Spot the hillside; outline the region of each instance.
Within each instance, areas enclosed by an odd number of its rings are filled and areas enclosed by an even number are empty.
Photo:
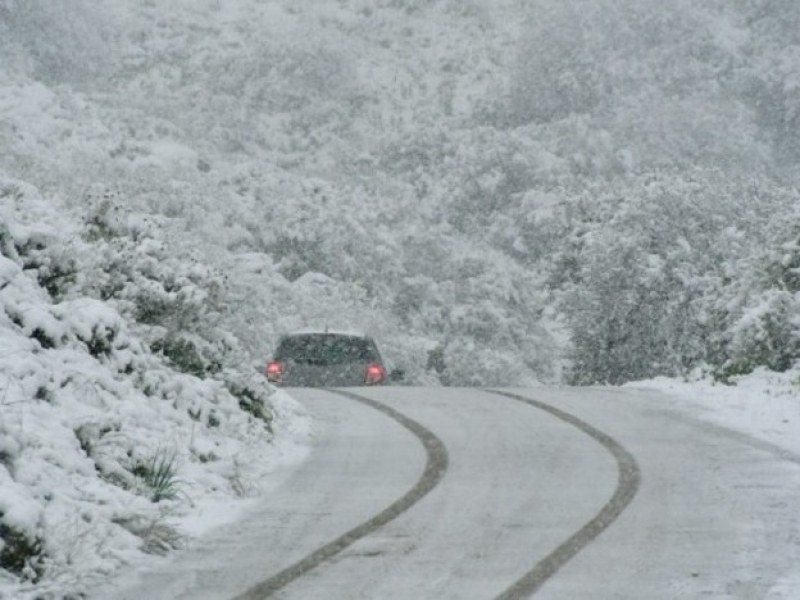
[[[83,224],[66,211],[58,213],[29,186],[0,179],[0,249],[0,340],[0,552],[0,597],[75,590],[112,573],[142,553],[162,554],[181,546],[185,536],[230,518],[263,492],[266,474],[299,456],[307,425],[302,409],[288,396],[267,386],[260,375],[228,359],[244,355],[230,335],[221,333],[217,348],[190,335],[187,327],[168,322],[173,318],[209,318],[206,292],[213,284],[208,267],[171,260],[155,228],[133,217]],[[159,325],[150,320],[157,309],[161,316]]]
[[[174,0],[0,0],[0,332],[9,351],[0,361],[2,417],[0,532],[6,543],[20,531],[31,555],[52,560],[8,570],[10,580],[60,577],[70,562],[50,525],[66,513],[81,536],[80,502],[48,509],[48,491],[14,466],[65,452],[72,458],[53,471],[78,490],[85,476],[100,487],[92,503],[137,505],[131,514],[154,515],[135,467],[177,447],[191,470],[214,448],[220,471],[202,483],[181,471],[201,497],[233,477],[238,452],[269,454],[274,435],[289,444],[304,421],[288,399],[272,391],[255,372],[283,331],[312,325],[364,329],[375,335],[390,362],[406,369],[409,384],[522,385],[538,382],[619,383],[652,377],[706,373],[724,382],[762,366],[784,372],[800,357],[800,102],[800,5],[789,0],[715,0],[708,2],[637,0],[312,0]],[[113,552],[127,552],[137,542],[109,524],[129,513],[106,509]],[[31,513],[14,516],[8,490],[33,499]],[[30,424],[42,420],[61,432],[48,447]],[[129,441],[111,444],[107,458],[92,452],[110,432]]]
[[[771,264],[794,269],[783,249],[796,244],[797,168],[795,87],[800,78],[796,49],[798,10],[793,3],[713,2],[699,8],[688,2],[595,2],[581,11],[571,2],[344,1],[200,3],[21,3],[5,0],[1,13],[3,30],[1,163],[8,175],[37,186],[53,203],[88,214],[102,196],[129,211],[161,218],[175,253],[197,253],[226,275],[224,323],[255,356],[264,357],[281,331],[307,325],[357,326],[373,331],[415,379],[490,385],[515,379],[598,381],[674,373],[706,363],[720,368],[743,361],[736,336],[749,309],[769,311],[784,327],[797,307],[793,297],[774,297],[784,280],[763,281],[759,274]],[[615,274],[601,262],[622,252],[638,263]],[[427,370],[427,352],[436,349],[444,355],[446,373]],[[597,344],[616,347],[608,365],[593,365]],[[609,301],[622,313],[617,320],[596,323]],[[669,322],[676,317],[693,325],[680,333]],[[644,365],[626,364],[648,346]],[[643,299],[647,314],[635,315]]]

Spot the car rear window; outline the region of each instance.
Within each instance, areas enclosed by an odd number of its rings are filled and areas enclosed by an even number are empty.
[[[275,360],[292,361],[298,363],[320,365],[332,365],[356,362],[371,362],[380,360],[377,350],[371,340],[365,338],[332,334],[304,334],[286,337],[281,340],[275,355]]]

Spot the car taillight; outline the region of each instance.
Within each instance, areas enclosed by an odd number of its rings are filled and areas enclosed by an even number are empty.
[[[380,363],[374,363],[367,366],[365,370],[365,382],[367,385],[376,384],[383,382],[386,376],[386,370]]]
[[[268,380],[272,382],[281,382],[283,373],[283,364],[278,361],[270,361],[266,366],[265,370]]]

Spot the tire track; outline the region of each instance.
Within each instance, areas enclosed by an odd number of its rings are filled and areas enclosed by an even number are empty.
[[[641,474],[635,459],[625,448],[610,436],[574,416],[551,405],[519,395],[499,390],[485,390],[489,393],[506,397],[529,405],[546,412],[575,427],[597,441],[612,454],[618,464],[618,482],[614,493],[610,499],[592,519],[540,561],[530,570],[498,596],[495,600],[513,600],[531,596],[564,565],[614,522],[630,503],[637,492],[640,484]]]
[[[292,582],[338,554],[360,539],[374,532],[409,509],[438,485],[447,470],[449,458],[446,448],[440,439],[421,424],[384,404],[363,396],[342,390],[326,389],[325,391],[339,395],[361,403],[383,413],[413,433],[425,448],[427,459],[425,469],[416,483],[406,494],[379,513],[269,578],[253,586],[240,595],[236,596],[234,600],[259,600],[270,596]]]

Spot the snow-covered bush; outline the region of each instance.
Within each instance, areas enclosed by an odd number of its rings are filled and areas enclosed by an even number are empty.
[[[154,244],[153,238],[133,233],[81,238],[82,224],[65,210],[54,214],[58,200],[42,198],[33,187],[20,185],[13,201],[0,207],[0,402],[0,589],[19,594],[32,589],[44,594],[51,585],[63,590],[80,588],[81,580],[110,573],[141,551],[162,552],[179,544],[182,533],[171,524],[172,517],[187,513],[195,501],[213,495],[239,495],[257,487],[247,474],[257,475],[261,460],[244,471],[240,462],[242,454],[268,455],[272,438],[273,389],[257,374],[220,369],[215,380],[204,371],[201,378],[171,369],[171,362],[152,352],[146,334],[169,324],[140,324],[135,321],[136,284],[155,280],[168,295],[165,282],[177,280],[176,288],[202,288],[190,278],[198,273],[197,266],[160,253],[160,263],[144,250],[135,265],[119,270],[110,268],[96,281],[89,275],[103,271],[102,260],[115,254],[107,240],[120,237],[127,241],[120,248],[136,250]],[[76,275],[54,295],[44,285],[42,271],[58,264],[63,255]],[[86,296],[101,289],[116,290],[103,299]],[[201,312],[206,296],[193,305]]]
[[[793,220],[782,215],[773,220],[773,231],[779,231],[774,250],[766,250],[759,259],[752,262],[736,295],[728,299],[723,309],[719,311],[723,328],[718,336],[720,349],[716,373],[719,378],[726,381],[732,376],[749,373],[762,365],[776,371],[786,371],[795,365],[800,358],[800,234],[797,226]]]
[[[745,310],[764,304],[737,282],[760,244],[771,242],[762,230],[766,211],[786,208],[774,198],[796,186],[798,7],[789,0],[770,3],[631,0],[501,2],[488,8],[479,2],[409,0],[342,2],[308,8],[285,2],[134,3],[44,2],[0,3],[0,113],[0,163],[60,196],[84,219],[54,241],[33,224],[5,254],[36,275],[55,303],[87,296],[110,303],[137,338],[182,372],[227,381],[235,369],[245,378],[286,328],[332,322],[369,328],[384,347],[402,357],[414,382],[426,377],[426,350],[445,346],[451,365],[477,363],[488,352],[520,357],[522,376],[554,377],[566,340],[548,335],[564,317],[574,337],[575,381],[617,381],[647,373],[675,373],[697,362],[723,365],[756,325],[733,330]],[[113,180],[116,193],[89,207],[86,192]],[[235,393],[248,408],[258,389]],[[13,182],[0,201],[17,203]]]
[[[126,209],[121,200],[114,198],[104,198],[95,205],[86,223],[84,235],[86,249],[81,272],[73,288],[76,293],[90,294],[112,304],[136,325],[136,330],[147,342],[153,351],[164,356],[173,367],[183,372],[202,377],[218,374],[225,365],[240,364],[243,358],[235,338],[221,329],[220,324],[225,309],[227,276],[202,262],[195,255],[181,256],[163,240],[167,237],[164,219],[139,216]]]
[[[178,454],[176,450],[170,451],[159,447],[153,454],[137,461],[130,471],[140,479],[152,501],[157,503],[163,500],[177,500],[181,493],[185,493],[181,488],[181,482],[177,477],[179,467],[178,460]]]
[[[719,368],[719,377],[726,379],[733,375],[749,374],[759,366],[765,366],[775,371],[787,371],[800,357],[800,299],[793,294],[783,291],[770,290],[760,295],[760,304],[746,308],[743,315],[734,323],[729,333],[728,360]]]
[[[785,211],[793,204],[793,195],[771,187],[755,185],[743,195],[739,182],[722,183],[716,174],[699,171],[693,179],[667,178],[648,178],[625,185],[613,199],[600,198],[604,211],[579,212],[571,228],[580,235],[565,235],[565,256],[551,264],[559,270],[571,264],[568,273],[554,273],[551,280],[561,285],[559,295],[572,335],[572,380],[579,383],[604,382],[615,383],[659,375],[675,375],[705,363],[718,366],[728,360],[730,350],[724,339],[737,317],[728,306],[754,279],[745,272],[747,261],[770,235],[770,216]],[[786,319],[777,329],[786,333]]]

